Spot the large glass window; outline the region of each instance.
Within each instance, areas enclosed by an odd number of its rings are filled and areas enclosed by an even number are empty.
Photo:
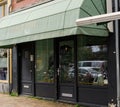
[[[53,53],[54,55],[53,48],[53,40],[49,39],[51,40],[44,40],[36,42],[36,74],[35,72],[36,78],[36,82],[42,82],[53,83],[54,81],[54,57]]]
[[[0,80],[7,80],[7,49],[0,49]]]
[[[79,82],[80,84],[95,85],[106,85],[108,84],[107,67],[107,38],[101,37],[84,36],[79,36],[77,40],[78,40],[78,54],[77,52],[78,56],[78,76]]]

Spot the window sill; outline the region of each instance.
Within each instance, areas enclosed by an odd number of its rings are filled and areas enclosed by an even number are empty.
[[[0,83],[8,83],[8,80],[0,80]]]

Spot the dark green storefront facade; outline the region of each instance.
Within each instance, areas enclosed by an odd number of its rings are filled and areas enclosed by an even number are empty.
[[[114,90],[116,86],[113,81],[115,80],[115,73],[112,71],[115,70],[114,66],[111,67],[110,64],[114,62],[114,55],[111,53],[114,49],[114,45],[110,45],[114,43],[114,38],[113,34],[108,31],[106,24],[99,25],[95,24],[80,27],[76,25],[75,21],[80,18],[85,17],[97,15],[101,14],[106,13],[106,5],[105,0],[55,0],[17,13],[9,15],[5,17],[0,20],[0,47],[11,47],[13,50],[13,84],[12,88],[13,92],[17,92],[18,94],[29,95],[45,98],[74,103],[79,103],[89,105],[96,105],[107,106],[111,99],[114,99],[116,96],[116,91]]]

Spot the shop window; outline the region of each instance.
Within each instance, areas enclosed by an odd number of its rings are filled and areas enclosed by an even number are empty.
[[[36,71],[35,76],[36,74],[35,78],[36,76],[36,82],[52,83],[53,83],[54,79],[54,62],[53,47],[53,40],[44,40],[36,42]]]
[[[107,74],[108,76],[107,61],[107,38],[100,37],[84,36],[80,36],[82,37],[78,37],[78,67],[78,76],[79,84],[92,85],[102,85],[100,86],[107,85],[108,83],[108,78]]]
[[[7,49],[0,49],[0,80],[7,80]],[[1,0],[0,3],[0,18],[7,15],[7,1],[5,0]]]
[[[7,80],[7,49],[0,49],[0,80]]]

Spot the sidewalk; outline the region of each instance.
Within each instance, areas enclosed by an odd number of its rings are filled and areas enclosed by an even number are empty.
[[[0,107],[75,107],[75,105],[63,103],[51,101],[38,99],[26,97],[25,96],[21,96],[17,97],[4,94],[0,94]]]

